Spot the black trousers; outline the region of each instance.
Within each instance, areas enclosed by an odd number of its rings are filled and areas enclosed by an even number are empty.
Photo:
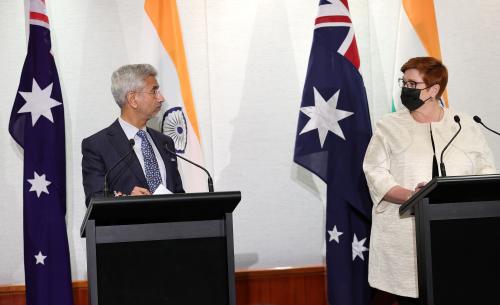
[[[417,298],[403,297],[405,296],[397,296],[396,294],[396,297],[398,301],[399,305],[420,305],[419,303],[419,299]]]

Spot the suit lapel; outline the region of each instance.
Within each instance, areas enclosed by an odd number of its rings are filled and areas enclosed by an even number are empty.
[[[177,160],[166,151],[165,146],[167,143],[157,136],[156,132],[151,132],[151,128],[147,128],[149,134],[153,140],[154,143],[160,154],[165,165],[166,175],[166,187],[172,192],[174,192],[174,187],[173,182],[171,178],[173,177],[173,161],[170,159]]]
[[[120,157],[121,157],[127,154],[131,148],[130,147],[129,141],[126,135],[117,119],[108,129],[108,136],[110,141]],[[145,177],[144,173],[138,159],[135,153],[132,153],[128,163],[128,168],[137,178],[141,183],[143,185],[147,186],[147,181]]]

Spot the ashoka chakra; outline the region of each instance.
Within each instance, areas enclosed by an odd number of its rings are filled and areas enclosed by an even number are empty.
[[[186,148],[187,142],[187,122],[184,114],[181,107],[173,107],[166,111],[163,117],[162,128],[162,132],[173,139],[175,147],[177,153],[184,153]]]

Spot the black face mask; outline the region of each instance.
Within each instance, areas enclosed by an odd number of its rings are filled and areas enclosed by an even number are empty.
[[[432,97],[430,97],[424,101],[423,102],[420,98],[420,94],[423,89],[420,89],[403,87],[401,93],[401,99],[402,103],[410,112],[414,111],[422,106],[425,102],[431,98]]]

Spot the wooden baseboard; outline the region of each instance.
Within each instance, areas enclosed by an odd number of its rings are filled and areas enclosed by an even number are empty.
[[[325,270],[324,266],[310,266],[312,267],[289,268],[278,268],[254,270],[236,270],[236,293],[238,305],[264,304],[283,305],[327,305],[326,297]],[[0,286],[0,305],[25,305],[25,286],[21,285],[12,285],[8,286]],[[74,305],[88,305],[88,292],[87,281],[73,281]],[[389,305],[393,303],[392,299],[382,295],[378,297],[378,301],[371,305]]]
[[[238,305],[253,304],[300,305],[326,305],[325,267],[321,266],[313,267],[291,268],[278,268],[274,269],[238,271],[236,274],[236,293]]]

